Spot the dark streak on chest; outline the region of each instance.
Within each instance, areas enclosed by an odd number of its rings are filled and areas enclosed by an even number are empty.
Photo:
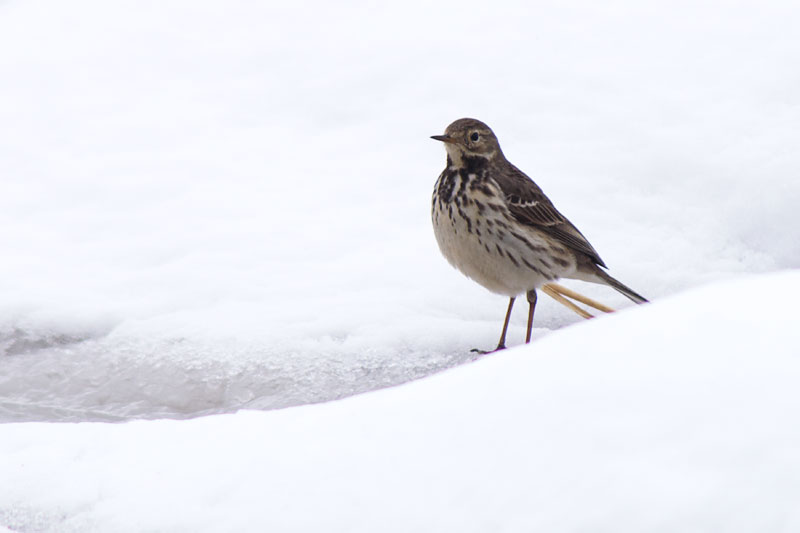
[[[453,165],[451,160],[448,157],[448,166],[442,174],[439,184],[437,194],[438,198],[443,202],[449,202],[458,201],[467,204],[471,203],[466,195],[468,186],[471,191],[483,186],[486,180],[486,173],[488,166],[488,160],[482,157],[464,157],[462,160],[462,165],[457,167]],[[459,189],[455,190],[457,181]],[[456,181],[456,175],[460,178]]]
[[[436,197],[440,203],[449,203],[451,200],[454,188],[455,188],[457,172],[449,166],[443,172],[439,180],[438,187],[436,193]]]

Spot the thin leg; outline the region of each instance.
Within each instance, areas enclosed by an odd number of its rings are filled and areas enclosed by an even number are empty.
[[[505,342],[507,330],[509,323],[510,317],[515,299],[515,297],[510,297],[509,303],[500,339],[496,350],[506,349]]]
[[[525,343],[529,343],[531,338],[533,321],[534,314],[537,298],[536,289],[532,289],[526,294],[529,305],[529,310],[527,326],[526,337]]]
[[[516,297],[511,297],[509,303],[500,339],[498,345],[495,349],[496,350],[488,351],[476,349],[472,349],[471,352],[474,352],[482,354],[492,353],[492,352],[501,350],[506,348],[505,343],[506,335],[513,306]]]

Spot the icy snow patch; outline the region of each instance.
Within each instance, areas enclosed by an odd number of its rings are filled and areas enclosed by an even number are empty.
[[[235,411],[243,408],[270,409],[331,400],[415,379],[476,358],[466,348],[439,354],[429,350],[409,350],[385,348],[354,350],[335,345],[315,351],[276,351],[260,345],[246,347],[231,340],[225,345],[178,340],[151,343],[130,339],[108,338],[78,341],[54,338],[22,342],[18,340],[13,346],[39,347],[29,353],[0,356],[3,368],[0,378],[0,422],[21,421],[117,421],[139,418],[184,418]]]

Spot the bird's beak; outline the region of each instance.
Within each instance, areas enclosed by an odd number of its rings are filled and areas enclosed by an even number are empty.
[[[447,135],[435,135],[430,137],[432,138],[432,139],[447,143],[455,143],[454,139]]]

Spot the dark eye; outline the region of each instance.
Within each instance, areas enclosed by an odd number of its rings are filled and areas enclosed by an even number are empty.
[[[478,141],[480,137],[478,133],[477,132],[473,132],[470,136],[470,140],[473,142],[477,142]]]

